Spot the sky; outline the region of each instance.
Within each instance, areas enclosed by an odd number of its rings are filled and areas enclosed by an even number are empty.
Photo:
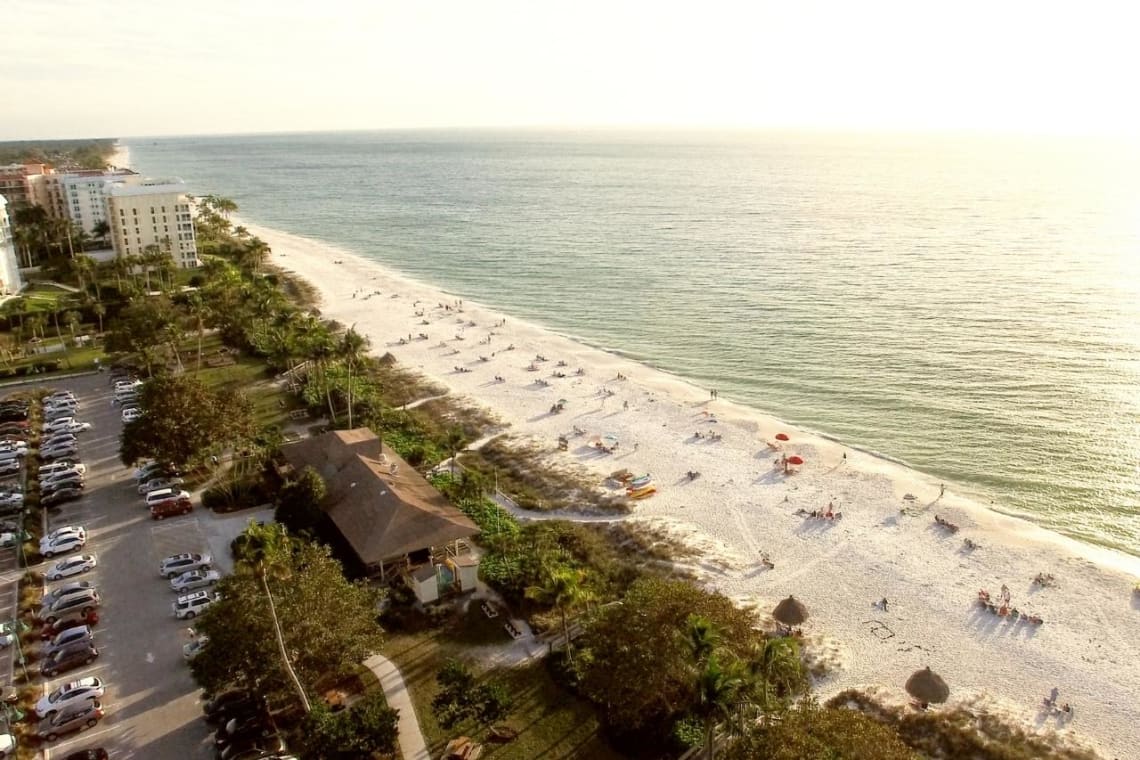
[[[1135,81],[1140,71],[1140,2],[915,1],[783,0],[656,2],[521,0],[309,0],[0,0],[4,53],[0,57],[0,139],[455,127],[687,127],[897,131],[981,131],[1140,136],[1140,105]]]

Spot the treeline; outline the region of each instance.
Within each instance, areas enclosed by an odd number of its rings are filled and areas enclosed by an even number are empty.
[[[45,163],[59,170],[72,168],[87,169],[105,169],[108,165],[108,161],[115,151],[116,138],[98,138],[92,139],[58,140],[43,140],[0,142],[0,165],[15,163]]]

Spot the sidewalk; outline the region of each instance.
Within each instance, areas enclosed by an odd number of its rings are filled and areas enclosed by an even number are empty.
[[[390,708],[399,710],[398,727],[398,734],[400,746],[404,760],[431,760],[424,738],[421,732],[411,699],[401,674],[395,664],[383,656],[377,654],[363,662],[378,678]]]

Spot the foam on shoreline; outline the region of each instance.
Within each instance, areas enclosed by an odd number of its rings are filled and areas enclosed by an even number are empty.
[[[789,592],[804,600],[813,614],[807,632],[837,640],[844,650],[844,668],[820,684],[823,696],[851,687],[882,686],[898,693],[910,672],[928,664],[947,678],[954,701],[997,700],[1030,728],[1088,739],[1109,756],[1140,756],[1140,651],[1133,636],[1140,618],[1140,598],[1131,594],[1133,578],[1140,575],[1140,559],[1064,537],[956,494],[952,484],[942,498],[938,481],[895,462],[792,427],[758,411],[720,399],[678,377],[583,344],[467,300],[459,314],[440,305],[455,305],[458,296],[413,280],[335,246],[242,221],[238,222],[273,247],[272,262],[312,283],[320,291],[322,313],[370,336],[375,355],[386,353],[499,415],[515,434],[550,447],[552,461],[576,461],[602,478],[617,468],[653,473],[660,493],[636,504],[632,520],[648,520],[701,547],[706,561],[697,564],[705,580],[728,595],[766,611]],[[979,587],[995,593],[1004,582],[1010,586],[1015,606],[1046,619],[1041,627],[1007,622],[975,605]],[[1054,685],[1077,708],[1076,719],[1064,724],[1039,713],[1040,700]],[[786,477],[766,445],[780,431],[790,436],[784,451],[807,460],[800,472]],[[584,443],[608,432],[623,442],[615,455],[602,455]],[[845,515],[835,522],[795,516],[796,509],[826,509],[830,502]],[[569,452],[557,453],[554,440],[577,425],[589,435],[571,438]],[[1030,582],[1038,572],[1056,575],[1057,587],[1039,589]],[[962,526],[955,536],[933,525],[936,513]],[[533,373],[526,368],[537,354],[549,358]],[[696,431],[721,433],[720,442],[693,436]],[[889,613],[870,606],[884,596],[890,600]],[[558,398],[568,402],[564,413],[549,413]],[[965,536],[981,545],[972,552],[962,546]],[[768,570],[759,560],[762,552],[776,565]],[[687,470],[702,472],[691,482]]]

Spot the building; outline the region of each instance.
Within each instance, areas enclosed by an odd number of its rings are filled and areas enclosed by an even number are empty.
[[[147,179],[136,181],[112,181],[105,189],[107,217],[110,223],[112,245],[118,257],[137,256],[145,253],[153,247],[169,254],[179,268],[191,268],[199,266],[195,234],[190,203],[185,184],[180,179],[160,180]]]
[[[19,264],[12,235],[12,231],[7,209],[7,202],[4,195],[0,195],[0,295],[9,295],[17,293],[23,289],[24,283],[19,272]]]
[[[0,195],[4,196],[11,210],[27,205],[31,205],[37,202],[33,199],[32,182],[38,177],[51,174],[53,169],[43,164],[28,163],[30,164],[12,164],[0,167]]]
[[[333,431],[282,447],[287,472],[299,472],[310,466],[324,478],[328,495],[320,506],[367,572],[384,578],[404,572],[421,602],[431,602],[451,593],[474,590],[478,564],[466,541],[478,533],[478,527],[439,493],[430,483],[389,449],[381,453],[380,439],[369,428]]]
[[[143,182],[143,178],[135,172],[128,170],[116,170],[114,171],[80,171],[57,175],[49,178],[49,182],[45,184],[58,186],[58,201],[52,200],[54,205],[45,207],[54,215],[69,218],[89,235],[95,236],[99,222],[109,222],[107,218],[107,190],[111,183],[134,185]]]

